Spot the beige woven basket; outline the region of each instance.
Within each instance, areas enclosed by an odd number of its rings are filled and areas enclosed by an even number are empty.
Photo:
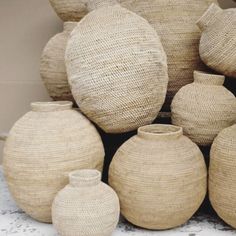
[[[83,113],[104,130],[109,133],[120,133],[133,130],[143,125],[152,123],[162,106],[165,98],[168,80],[166,56],[156,31],[150,26],[146,20],[126,9],[119,6],[115,0],[91,0],[88,5],[91,12],[83,18],[83,19],[73,31],[66,50],[66,61],[68,76],[74,97]]]
[[[185,136],[186,134],[191,140],[199,145],[206,146],[211,145],[211,144],[216,136],[221,130],[234,124],[236,120],[236,100],[234,95],[223,86],[224,80],[224,76],[204,73],[199,71],[194,71],[194,82],[181,88],[174,98],[171,106],[172,116],[172,123],[179,126],[183,127]]]
[[[107,185],[101,182],[101,172],[94,170],[80,170],[70,173],[70,183],[63,189],[56,196],[52,206],[52,213],[53,223],[58,232],[62,236],[73,236],[77,235],[84,236],[110,236],[116,227],[119,219],[120,206],[119,205],[119,200],[115,192]]]
[[[67,100],[74,101],[68,82],[65,64],[65,51],[68,39],[71,32],[77,24],[77,22],[65,22],[64,25],[64,31],[58,34],[51,39],[47,44],[43,51],[41,58],[40,71],[42,79],[47,89],[50,96],[55,100]]]
[[[221,131],[217,137],[214,141],[211,150],[210,160],[209,177],[209,195],[211,203],[213,207],[219,216],[227,223],[236,229],[236,214],[235,210],[236,200],[236,141],[236,125],[234,125]]]
[[[49,0],[49,1],[59,17],[65,22],[68,21],[79,21],[85,14],[87,10],[86,9],[86,4],[87,0]]]
[[[209,8],[199,20],[197,23],[202,32],[200,43],[200,54],[201,58],[205,63],[207,65],[218,72],[231,77],[236,77],[236,40],[236,9],[232,9],[222,10],[218,5],[212,4]]]
[[[83,116],[78,112],[71,109],[72,102],[50,102],[46,103],[42,103],[32,103],[32,110],[26,114],[19,120],[15,124],[11,130],[4,147],[4,157],[3,161],[4,173],[11,193],[19,207],[32,217],[40,221],[47,222],[51,222],[51,205],[56,193],[64,187],[67,183],[67,174],[76,169],[95,168],[101,171],[103,166],[104,154],[104,148],[100,137],[93,125]]]
[[[206,168],[202,153],[196,145],[182,133],[182,128],[170,125],[155,124],[139,128],[138,133],[122,145],[118,150],[114,157],[110,166],[109,177],[109,183],[117,193],[120,200],[121,208],[121,212],[127,220],[136,225],[142,227],[149,229],[166,229],[178,226],[186,222],[195,212],[198,209],[204,198],[206,193]]]

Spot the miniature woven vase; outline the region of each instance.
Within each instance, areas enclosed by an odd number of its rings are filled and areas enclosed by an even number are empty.
[[[119,200],[115,192],[107,185],[101,182],[101,173],[96,170],[80,170],[70,173],[70,183],[63,189],[56,196],[52,206],[52,215],[53,223],[58,232],[62,236],[73,236],[77,235],[84,236],[110,236],[116,227],[119,219],[120,206],[119,205]]]
[[[3,161],[4,173],[11,193],[19,207],[36,220],[44,222],[51,222],[51,205],[56,193],[64,187],[67,183],[67,174],[76,169],[95,168],[101,171],[103,167],[104,153],[103,145],[100,136],[92,124],[82,115],[78,112],[71,109],[73,103],[64,101],[65,102],[52,102],[32,103],[32,111],[28,112],[20,119],[14,125],[10,132],[4,148],[4,157]]]
[[[166,99],[163,109],[165,111],[169,111],[171,102],[177,91],[183,86],[192,82],[193,80],[192,75],[194,70],[205,70],[206,66],[201,61],[199,55],[199,48],[200,32],[196,24],[196,22],[212,2],[217,3],[217,0],[150,0],[146,1],[142,0],[120,0],[123,7],[126,7],[148,20],[151,25],[155,28],[159,35],[168,59],[168,69],[169,81]]]
[[[204,62],[207,65],[218,72],[223,74],[227,76],[236,78],[236,67],[235,69],[236,61],[236,26],[235,28],[236,20],[236,9],[232,9],[222,10],[218,5],[212,4],[209,8],[199,20],[197,24],[202,32],[200,43],[200,50],[199,48],[201,58]]]
[[[209,179],[209,195],[211,203],[213,207],[219,216],[227,223],[236,229],[236,214],[235,210],[236,200],[236,153],[236,124],[221,131],[216,138],[213,143],[211,150],[210,158]]]
[[[50,96],[55,100],[67,100],[74,101],[69,85],[67,77],[66,69],[65,64],[65,52],[66,46],[69,36],[71,32],[77,24],[77,22],[65,22],[64,25],[64,31],[58,34],[51,39],[50,40],[44,49],[42,54],[41,59],[40,71],[42,79],[47,89]]]
[[[195,70],[194,75],[194,82],[181,88],[174,98],[171,106],[172,120],[173,124],[183,127],[184,133],[187,136],[194,142],[202,146],[206,146],[211,145],[215,137],[221,130],[234,124],[236,120],[236,100],[233,94],[223,86],[225,77],[221,75],[209,74]]]
[[[186,222],[195,212],[198,209],[204,198],[206,193],[206,168],[202,153],[198,147],[190,139],[183,135],[182,128],[171,125],[156,124],[142,127],[138,129],[138,134],[134,136],[126,142],[119,148],[112,161],[109,172],[109,182],[111,186],[116,192],[120,200],[122,215],[133,224],[144,228],[157,230],[173,228]]]
[[[64,22],[69,21],[79,21],[85,15],[86,9],[86,4],[87,0],[49,0],[49,1],[57,14]]]
[[[120,133],[134,130],[143,125],[152,123],[162,106],[165,98],[168,80],[166,56],[156,31],[150,26],[146,20],[117,4],[115,0],[90,0],[88,5],[91,12],[83,18],[83,19],[73,31],[66,50],[66,63],[69,81],[71,86],[73,95],[82,112],[107,133]]]

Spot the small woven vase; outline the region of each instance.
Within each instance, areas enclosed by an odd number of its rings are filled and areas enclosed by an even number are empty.
[[[197,146],[190,139],[183,135],[182,128],[171,125],[166,125],[156,124],[139,128],[138,133],[122,145],[118,150],[114,157],[110,166],[109,177],[109,182],[111,186],[117,193],[120,200],[121,208],[121,212],[128,221],[138,226],[149,229],[167,229],[175,227],[185,223],[195,212],[198,209],[204,198],[206,193],[206,168],[202,153]]]
[[[67,183],[67,174],[76,169],[95,168],[101,171],[103,166],[104,154],[104,148],[100,136],[92,124],[82,115],[78,112],[71,109],[73,103],[69,102],[43,102],[41,103],[32,103],[32,111],[29,112],[16,122],[10,132],[4,147],[4,157],[3,161],[4,173],[11,193],[19,207],[32,217],[43,222],[51,222],[51,205],[56,193],[64,187]]]
[[[49,0],[49,1],[59,17],[65,22],[68,21],[79,21],[85,15],[86,9],[86,4],[87,0]]]
[[[56,196],[52,206],[52,215],[53,223],[58,232],[62,236],[73,236],[77,235],[84,236],[110,236],[116,227],[119,219],[120,206],[119,205],[119,200],[115,192],[107,185],[101,182],[101,173],[96,170],[80,170],[70,173],[70,183],[63,189]]]
[[[134,130],[143,125],[152,123],[162,106],[165,98],[168,80],[166,56],[156,31],[149,25],[147,21],[134,13],[122,7],[113,0],[90,0],[88,6],[91,12],[83,18],[83,19],[73,31],[66,50],[66,63],[69,81],[71,86],[73,95],[82,112],[106,132],[109,133],[120,133]]]
[[[225,77],[221,75],[208,74],[200,71],[194,71],[194,82],[181,88],[174,98],[171,106],[172,116],[172,124],[183,127],[184,133],[187,136],[194,142],[202,146],[206,146],[211,145],[215,137],[221,130],[234,124],[236,120],[236,100],[233,94],[223,86]]]
[[[217,0],[147,0],[149,1],[141,0],[120,0],[122,6],[125,7],[147,19],[151,25],[155,28],[159,35],[168,59],[168,69],[169,79],[167,95],[163,110],[169,111],[171,102],[174,96],[181,87],[192,82],[193,80],[192,75],[194,70],[205,70],[204,63],[201,62],[199,55],[199,48],[200,32],[195,23],[209,6],[212,3],[217,3]]]
[[[234,125],[221,131],[216,138],[213,143],[211,150],[210,160],[209,177],[209,195],[211,203],[213,207],[219,216],[227,223],[236,229],[236,214],[235,210],[236,200],[236,125]]]
[[[236,9],[232,9],[222,10],[218,5],[212,4],[209,8],[199,20],[197,23],[202,32],[200,43],[200,50],[199,48],[201,58],[204,62],[207,65],[218,72],[228,76],[236,78],[236,41]]]
[[[69,36],[71,32],[77,24],[77,22],[65,22],[64,25],[64,32],[60,33],[55,36],[49,41],[44,49],[42,54],[41,59],[40,71],[42,79],[47,89],[50,96],[55,100],[67,100],[74,101],[69,85],[67,77],[66,69],[65,64],[65,52],[66,46]]]

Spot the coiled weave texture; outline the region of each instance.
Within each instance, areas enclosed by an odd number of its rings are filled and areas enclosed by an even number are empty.
[[[227,223],[236,229],[236,214],[235,210],[236,200],[236,146],[236,125],[234,125],[221,131],[217,137],[214,141],[211,150],[210,160],[209,177],[209,195],[211,203],[213,207],[219,216]]]
[[[66,62],[69,81],[72,88],[73,95],[82,112],[105,131],[109,133],[119,133],[133,130],[143,125],[151,123],[156,117],[163,104],[166,93],[168,80],[166,56],[156,31],[149,25],[147,21],[139,16],[116,4],[112,3],[106,6],[100,2],[96,1],[97,5],[104,7],[98,8],[86,15],[83,19],[73,31],[66,50]]]
[[[10,132],[4,147],[4,157],[3,161],[4,173],[11,193],[19,207],[32,217],[40,221],[47,222],[51,222],[51,204],[57,192],[67,184],[67,174],[76,169],[95,168],[101,171],[103,166],[104,154],[103,144],[99,135],[93,125],[83,116],[78,112],[71,109],[71,103],[66,102],[62,103],[56,102],[48,103],[32,103],[33,110],[24,115],[13,127]]]
[[[187,137],[182,135],[182,128],[169,125],[152,125],[139,128],[138,133],[126,142],[119,148],[114,157],[110,166],[109,175],[109,182],[111,186],[116,192],[120,200],[121,208],[121,212],[128,221],[138,226],[150,229],[166,229],[178,226],[186,222],[195,212],[203,201],[206,191],[206,168],[202,154],[197,145],[192,142]]]

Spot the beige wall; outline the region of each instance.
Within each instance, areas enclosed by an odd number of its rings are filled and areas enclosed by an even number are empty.
[[[56,15],[47,0],[0,0],[0,28],[1,32],[0,51],[0,70],[1,74],[0,79],[0,132],[7,132],[16,120],[26,112],[28,111],[30,102],[37,101],[49,100],[47,93],[41,81],[39,74],[39,61],[42,50],[49,39],[62,29],[62,23]],[[231,0],[220,0],[221,5],[225,7],[236,7],[236,3]],[[0,142],[0,159],[1,159],[3,143]]]

